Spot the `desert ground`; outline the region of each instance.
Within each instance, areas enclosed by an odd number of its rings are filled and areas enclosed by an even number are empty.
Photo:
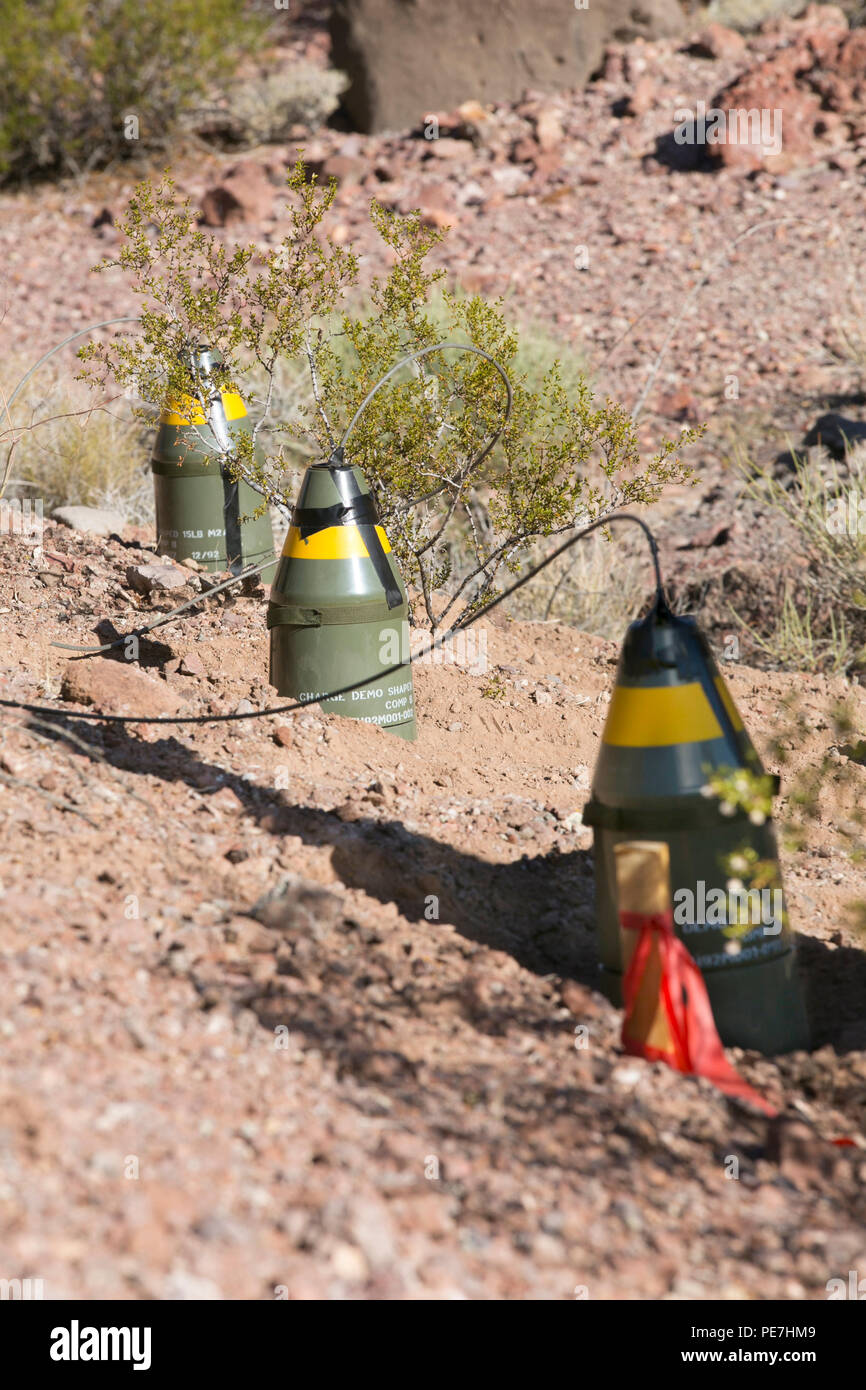
[[[50,722],[7,707],[0,718],[0,967],[6,1004],[0,1019],[0,1276],[43,1278],[47,1297],[66,1299],[824,1299],[830,1278],[866,1268],[866,965],[859,813],[866,791],[866,694],[857,668],[796,670],[770,658],[753,636],[801,565],[784,523],[743,494],[734,452],[783,469],[786,448],[804,446],[819,469],[863,410],[862,369],[851,344],[861,326],[866,108],[856,74],[836,70],[832,116],[790,168],[691,163],[670,150],[671,112],[742,78],[773,93],[782,49],[824,54],[825,37],[846,31],[825,5],[749,33],[610,44],[602,73],[583,90],[525,97],[481,112],[473,139],[453,112],[433,142],[419,129],[365,136],[330,126],[239,154],[182,146],[172,164],[180,191],[198,202],[245,164],[239,186],[256,192],[216,234],[270,244],[280,237],[282,183],[296,146],[339,185],[329,235],[360,250],[370,276],[385,265],[366,216],[371,196],[452,229],[438,254],[453,286],[498,297],[580,355],[597,390],[640,409],[642,446],[699,421],[709,428],[691,454],[697,485],[670,490],[650,513],[672,599],[702,623],[767,770],[782,773],[779,824],[797,816],[796,779],[825,766],[813,815],[799,844],[783,835],[782,867],[813,1032],[813,1050],[771,1058],[731,1049],[737,1070],[782,1111],[772,1122],[698,1079],[623,1054],[620,1013],[598,990],[591,832],[581,825],[626,623],[651,592],[651,574],[633,612],[589,632],[529,595],[482,620],[455,650],[416,662],[417,742],[315,708],[236,722],[168,725]],[[211,717],[281,704],[268,682],[267,587],[257,583],[209,598],[205,578],[191,571],[173,591],[143,593],[133,574],[152,559],[153,528],[139,517],[102,538],[47,519],[40,551],[12,529],[0,535],[0,698],[70,711]],[[0,191],[3,353],[18,375],[50,346],[88,323],[137,311],[127,275],[91,269],[119,243],[115,225],[141,171],[116,166],[68,180]],[[200,594],[202,604],[141,642],[140,662],[76,657],[54,645],[104,642]],[[293,36],[291,52],[327,64],[327,37],[315,7]],[[640,564],[640,540],[615,539],[604,584],[614,590],[622,554]],[[779,762],[779,729],[795,696],[800,720]],[[852,730],[839,734],[838,707],[847,706]]]

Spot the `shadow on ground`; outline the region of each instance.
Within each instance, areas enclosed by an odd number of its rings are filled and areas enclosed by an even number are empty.
[[[553,852],[504,864],[489,862],[429,836],[408,831],[401,822],[366,818],[345,822],[335,812],[293,804],[285,792],[262,787],[205,760],[171,736],[148,744],[131,735],[123,725],[107,725],[102,731],[88,730],[89,739],[115,768],[187,784],[205,794],[228,786],[241,801],[245,813],[273,835],[294,835],[310,846],[331,848],[334,871],[346,887],[360,890],[381,903],[394,903],[409,923],[426,923],[425,909],[430,894],[439,898],[439,920],[452,924],[466,940],[506,953],[537,976],[556,975],[595,989],[598,981],[594,936],[593,865],[590,851]],[[799,935],[800,965],[804,975],[814,1047],[830,1044],[839,1052],[866,1049],[866,1022],[862,1002],[866,994],[866,953],[852,947],[829,948],[823,941]]]

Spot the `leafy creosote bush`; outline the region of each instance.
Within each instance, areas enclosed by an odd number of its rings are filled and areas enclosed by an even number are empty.
[[[190,203],[177,203],[171,180],[140,186],[120,227],[127,237],[115,263],[130,272],[143,302],[141,335],[137,340],[90,345],[81,355],[124,387],[133,385],[146,403],[159,407],[186,396],[207,403],[217,388],[240,390],[260,417],[252,435],[271,442],[264,467],[254,457],[252,438],[238,440],[222,461],[235,476],[244,477],[270,502],[286,507],[294,489],[286,464],[302,446],[327,459],[364,396],[405,354],[433,346],[444,337],[473,344],[498,360],[512,376],[514,399],[511,417],[495,448],[482,457],[493,434],[502,427],[505,395],[502,379],[488,362],[470,353],[436,353],[407,368],[374,397],[348,441],[347,458],[362,467],[370,483],[407,584],[418,587],[429,627],[440,627],[491,595],[501,569],[515,571],[532,541],[567,531],[623,506],[655,502],[667,482],[691,477],[676,451],[698,433],[688,430],[641,466],[634,424],[621,406],[611,400],[599,405],[582,377],[569,394],[554,364],[535,388],[516,367],[520,336],[505,320],[500,304],[441,292],[438,311],[430,313],[431,298],[444,275],[425,262],[444,234],[423,226],[418,213],[402,219],[372,202],[371,218],[390,254],[392,269],[369,288],[369,310],[360,316],[345,311],[347,297],[359,284],[359,265],[352,250],[329,241],[325,224],[337,187],[319,188],[299,160],[288,177],[287,233],[279,246],[263,251],[251,245],[230,248],[200,228]],[[305,361],[312,397],[288,422],[273,419],[274,385],[282,363]],[[220,350],[225,362],[210,382],[198,379],[183,356],[203,341]],[[257,398],[244,388],[244,378],[265,383]]]
[[[230,77],[240,53],[254,46],[264,31],[265,20],[253,10],[241,14],[237,0],[75,0],[0,0],[0,70],[3,74],[3,95],[0,107],[0,176],[25,177],[33,173],[78,172],[145,148],[162,148],[181,113],[216,80]]]

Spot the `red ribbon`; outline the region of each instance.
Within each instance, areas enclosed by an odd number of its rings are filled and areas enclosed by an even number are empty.
[[[679,1071],[703,1076],[727,1094],[752,1103],[771,1117],[779,1113],[741,1078],[726,1058],[717,1030],[705,984],[697,964],[681,940],[674,934],[672,912],[652,914],[620,912],[619,919],[623,928],[641,932],[624,978],[623,986],[625,1011],[621,1041],[627,1053],[654,1061],[662,1061]],[[628,1026],[635,1010],[645,970],[649,962],[654,940],[657,944],[661,966],[660,996],[671,1039],[671,1049],[660,1049],[628,1035]]]

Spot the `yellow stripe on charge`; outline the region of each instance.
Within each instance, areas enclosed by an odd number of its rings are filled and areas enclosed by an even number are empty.
[[[194,402],[191,398],[184,398],[180,407],[188,413],[182,415],[179,408],[162,411],[161,423],[165,425],[177,426],[206,424],[206,420],[199,403]],[[221,397],[227,420],[235,420],[247,416],[247,409],[238,393],[223,391]]]
[[[714,682],[736,733],[743,731],[744,725],[726,684],[721,676],[716,676]]]
[[[284,558],[328,559],[335,560],[367,557],[368,553],[357,526],[351,524],[342,526],[325,528],[303,540],[297,527],[290,527],[282,553]],[[384,551],[388,553],[391,549],[383,528],[377,525],[376,530]]]
[[[625,747],[657,747],[722,738],[722,729],[699,682],[674,686],[648,687],[617,686],[614,690],[602,741],[609,745]]]

